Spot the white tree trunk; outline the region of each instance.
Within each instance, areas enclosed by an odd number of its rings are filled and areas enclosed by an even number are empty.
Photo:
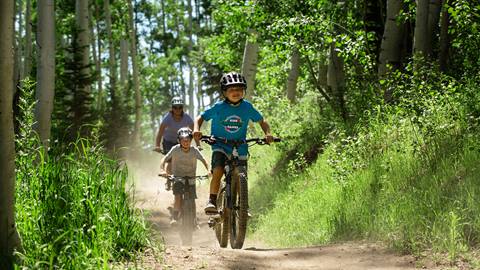
[[[256,42],[252,42],[247,38],[245,45],[241,71],[247,82],[247,89],[245,97],[246,99],[250,99],[254,95],[255,87],[255,80],[257,69],[258,53],[259,47]],[[250,31],[251,35],[257,36],[254,31]]]
[[[292,50],[291,61],[291,68],[288,75],[287,84],[287,97],[292,103],[295,102],[296,96],[297,83],[299,75],[300,67],[300,54],[297,48],[296,48]]]
[[[401,51],[403,36],[403,27],[397,22],[397,18],[403,7],[403,0],[387,0],[387,15],[384,32],[381,44],[381,49],[379,58],[378,73],[379,77],[383,77],[387,72],[387,65],[393,65],[395,68],[400,63],[401,59]]]
[[[330,46],[329,60],[327,76],[327,83],[331,91],[332,99],[335,104],[333,104],[340,114],[343,119],[346,120],[347,116],[344,99],[345,77],[343,59],[339,58],[334,42]]]
[[[123,39],[120,42],[120,83],[122,91],[122,92],[118,94],[119,102],[123,104],[123,97],[126,97],[128,89],[127,90],[128,84],[128,71],[129,43],[127,40]]]
[[[24,60],[23,54],[24,54],[23,46],[22,41],[23,43],[22,31],[23,33],[23,23],[24,25],[23,16],[22,16],[24,12],[23,7],[23,1],[21,0],[17,2],[18,8],[17,12],[18,16],[18,25],[19,31],[17,31],[18,36],[17,39],[16,43],[17,49],[17,58],[15,65],[18,70],[18,78],[20,81],[20,85],[23,85],[21,81],[25,78],[24,72],[24,65],[22,61]]]
[[[190,116],[194,116],[195,112],[194,111],[194,95],[195,97],[194,90],[194,73],[192,61],[190,56],[186,56],[188,57],[189,75],[189,89],[188,87],[189,102],[188,107]],[[188,47],[190,53],[193,49],[193,28],[192,7],[191,0],[187,0],[187,6],[189,18],[188,19],[188,28],[189,42]]]
[[[96,33],[97,55],[95,63],[97,75],[97,89],[98,93],[97,100],[97,108],[99,111],[103,111],[103,106],[104,100],[103,94],[103,90],[102,69],[101,71],[102,55],[101,41],[100,32],[100,9],[99,5],[96,0],[94,3],[96,21],[95,26],[96,24]]]
[[[80,72],[80,76],[83,78],[90,78],[90,45],[89,8],[89,0],[76,0],[76,7],[75,11],[76,15],[76,26],[78,30],[77,42],[80,56],[79,62],[81,67]],[[77,91],[84,93],[85,96],[89,96],[91,92],[91,88],[90,84],[83,84],[78,87]],[[83,119],[84,115],[79,115],[74,119]],[[79,128],[82,123],[77,123],[79,124]],[[84,102],[86,101],[82,100]]]
[[[181,52],[179,55],[179,70],[180,70],[179,74],[179,78],[177,78],[178,83],[179,81],[181,95],[177,93],[174,95],[178,95],[180,96],[185,100],[187,94],[186,91],[186,87],[184,78],[183,73],[183,55]],[[182,40],[183,39],[184,31],[181,31],[180,27],[181,23],[179,18],[184,13],[176,12],[178,13],[174,14],[175,18],[175,28],[178,40]],[[181,6],[182,10],[183,10],[183,5]]]
[[[14,15],[14,1],[2,0],[0,4],[0,43],[0,150],[0,249],[0,269],[13,269],[13,250],[19,245],[15,225],[14,203],[15,191],[15,158],[13,116],[12,104],[14,88],[13,74],[14,62],[13,53]]]
[[[441,13],[441,20],[440,41],[439,62],[439,67],[441,71],[445,71],[447,67],[448,57],[450,44],[450,40],[448,31],[449,25],[449,14],[447,9],[446,6],[448,4],[448,0],[443,0],[443,9]]]
[[[92,49],[92,51],[91,55],[93,59],[93,63],[95,64],[95,72],[98,72],[98,69],[97,64],[99,63],[98,58],[97,50],[96,45],[96,40],[95,30],[93,26],[93,24],[96,22],[92,20],[94,16],[91,14],[90,18],[91,18],[92,27],[90,29],[90,35],[91,39],[90,40],[91,44],[90,45]],[[97,90],[98,92],[98,88],[97,86]]]
[[[117,70],[115,54],[115,46],[112,31],[111,15],[110,8],[110,0],[104,0],[105,24],[108,38],[109,46],[109,67],[110,97],[112,102],[113,110],[117,112],[114,113],[120,113],[118,110],[119,102],[118,104],[118,99],[116,91],[117,77]]]
[[[135,96],[135,113],[134,140],[134,144],[139,146],[141,135],[141,113],[142,109],[141,96],[139,83],[138,72],[137,57],[136,50],[137,52],[136,39],[136,31],[134,23],[133,9],[131,1],[135,0],[128,0],[129,15],[130,33],[131,50],[132,66],[133,85]]]
[[[416,0],[417,5],[414,34],[413,49],[415,54],[419,54],[426,55],[427,53],[427,46],[429,38],[430,33],[428,33],[428,25],[429,3],[430,0]]]
[[[129,54],[128,53],[129,49],[129,45],[127,40],[123,39],[120,42],[120,82],[122,85],[127,81],[128,71],[128,58]]]
[[[24,61],[24,72],[25,76],[30,76],[31,67],[32,59],[32,37],[31,33],[32,29],[31,24],[31,0],[26,0],[26,4],[25,25],[25,40]]]
[[[199,114],[204,110],[205,106],[203,94],[202,87],[202,73],[200,68],[198,68],[197,71],[197,95],[199,100],[198,105],[197,114]],[[194,117],[193,115],[192,117]]]
[[[36,96],[37,103],[35,107],[35,113],[36,123],[35,128],[46,151],[48,148],[51,129],[51,116],[53,108],[55,81],[55,32],[54,9],[54,0],[38,0],[38,16],[37,39],[38,57]]]

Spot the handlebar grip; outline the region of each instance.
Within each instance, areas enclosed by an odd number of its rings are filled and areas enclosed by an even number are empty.
[[[281,140],[281,138],[275,137],[273,138],[273,142],[280,142]],[[260,142],[266,143],[266,139],[264,138],[260,140],[262,141]]]

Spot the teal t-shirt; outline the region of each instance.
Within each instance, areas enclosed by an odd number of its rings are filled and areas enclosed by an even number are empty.
[[[250,102],[243,100],[239,105],[234,106],[224,101],[218,102],[201,114],[201,117],[206,121],[212,120],[211,127],[211,134],[215,136],[233,140],[242,140],[246,139],[247,129],[249,121],[257,122],[263,119],[263,117],[253,106]],[[232,154],[232,146],[221,143],[212,145],[213,151],[219,151],[228,154]],[[246,144],[242,144],[238,149],[239,156],[246,157],[248,154],[248,147]]]

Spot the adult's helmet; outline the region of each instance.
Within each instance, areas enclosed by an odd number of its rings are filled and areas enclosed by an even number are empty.
[[[188,138],[192,139],[193,138],[193,134],[191,129],[187,127],[181,127],[177,132],[177,138],[179,141],[184,138]]]
[[[245,90],[247,87],[247,82],[245,78],[242,74],[235,72],[228,72],[230,73],[225,73],[222,77],[220,81],[220,86],[222,91],[225,91],[228,87],[233,86],[240,86],[244,88]]]
[[[180,97],[173,97],[171,101],[171,105],[174,106],[183,106],[184,104],[183,99]]]

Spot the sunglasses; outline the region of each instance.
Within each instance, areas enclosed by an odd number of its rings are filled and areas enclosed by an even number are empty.
[[[172,109],[183,109],[183,106],[172,106]]]

